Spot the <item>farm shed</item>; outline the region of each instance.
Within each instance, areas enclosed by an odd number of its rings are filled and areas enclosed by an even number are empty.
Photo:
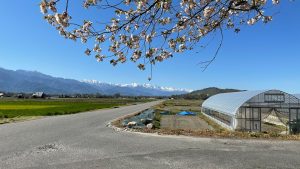
[[[293,95],[284,92],[279,90],[261,90],[259,91],[248,91],[228,93],[219,94],[211,97],[205,101],[202,105],[202,112],[215,121],[221,125],[227,128],[232,130],[251,131],[264,131],[264,124],[266,123],[274,125],[281,125],[285,126],[292,132],[300,129],[295,129],[289,126],[293,124],[300,122],[300,99]]]
[[[36,92],[34,93],[33,93],[32,97],[35,98],[44,98],[46,96],[44,92]]]

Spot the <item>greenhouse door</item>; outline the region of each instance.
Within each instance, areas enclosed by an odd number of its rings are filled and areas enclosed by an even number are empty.
[[[299,134],[300,132],[300,109],[290,109],[289,114],[289,125],[290,133],[295,134]]]
[[[245,108],[245,112],[244,110],[246,116],[245,119],[245,129],[249,131],[261,131],[261,109],[259,108]]]

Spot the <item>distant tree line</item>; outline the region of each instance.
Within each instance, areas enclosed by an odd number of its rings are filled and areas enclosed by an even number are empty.
[[[161,99],[168,98],[165,96],[135,96],[123,95],[119,93],[116,93],[112,95],[106,95],[98,93],[94,93],[96,94],[67,94],[55,95],[51,95],[52,97],[67,98],[133,98],[137,99],[146,98],[150,98]]]
[[[169,98],[166,96],[135,96],[121,95],[120,93],[116,93],[112,95],[104,95],[99,93],[91,94],[79,94],[81,93],[73,94],[45,94],[41,97],[38,97],[34,96],[34,93],[26,93],[20,92],[22,93],[6,92],[0,92],[4,94],[4,97],[13,98],[25,99],[36,98],[131,98],[136,99],[149,98],[162,99]]]
[[[173,95],[170,97],[176,99],[180,99],[195,100],[205,100],[209,98],[209,95],[207,94],[194,95],[190,94],[185,94],[181,95]]]

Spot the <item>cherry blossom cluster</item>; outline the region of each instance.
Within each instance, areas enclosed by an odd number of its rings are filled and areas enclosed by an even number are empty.
[[[123,0],[119,1],[101,0],[85,0],[81,5],[86,9],[94,8],[99,9],[99,13],[104,12],[114,12],[115,17],[109,19],[105,18],[95,18],[95,21],[85,20],[80,24],[71,22],[72,18],[68,11],[68,0],[42,0],[40,4],[40,10],[44,15],[44,19],[58,30],[59,34],[66,38],[75,41],[79,39],[82,43],[93,42],[94,46],[86,49],[84,53],[89,56],[92,55],[100,62],[108,58],[113,66],[130,60],[137,63],[139,69],[144,70],[146,64],[154,64],[157,62],[161,62],[173,56],[174,53],[178,53],[193,49],[200,41],[203,38],[209,34],[224,28],[232,29],[236,32],[239,32],[242,25],[253,25],[261,21],[266,24],[272,20],[272,16],[266,16],[264,10],[267,5],[275,5],[279,4],[279,0],[273,0],[269,2],[266,0]],[[57,4],[66,5],[66,9],[62,11],[57,10]],[[96,23],[97,20],[105,20],[105,23]],[[103,51],[102,48],[108,48],[108,51]],[[69,3],[78,3],[76,0]]]

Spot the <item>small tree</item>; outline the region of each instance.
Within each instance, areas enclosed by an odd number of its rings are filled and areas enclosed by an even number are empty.
[[[73,23],[71,15],[69,12],[69,0],[43,0],[40,4],[40,9],[48,23],[55,27],[63,37],[73,40],[81,39],[82,44],[90,41],[94,42],[94,47],[85,49],[85,55],[94,55],[97,61],[101,62],[105,59],[109,59],[111,64],[115,66],[119,63],[125,63],[128,59],[134,62],[138,62],[138,68],[144,70],[146,64],[154,65],[157,62],[161,62],[173,56],[174,53],[179,53],[194,49],[203,38],[214,32],[220,32],[223,38],[222,29],[227,28],[239,33],[241,25],[253,25],[259,21],[266,23],[272,21],[272,16],[266,15],[264,10],[272,5],[278,5],[280,0],[272,0],[270,3],[265,0],[121,0],[117,1],[109,0],[85,0],[82,6],[86,9],[95,8],[99,9],[99,18],[95,18],[95,21],[85,20],[81,23]],[[102,53],[103,42],[109,42],[109,52]],[[106,20],[106,12],[114,12],[116,16]],[[215,58],[214,56],[211,60],[202,63],[205,69]],[[58,3],[65,8],[61,11],[57,10]],[[216,56],[222,44],[222,39],[215,55]],[[80,1],[72,1],[72,3],[77,3]],[[105,21],[100,23],[96,21]]]

